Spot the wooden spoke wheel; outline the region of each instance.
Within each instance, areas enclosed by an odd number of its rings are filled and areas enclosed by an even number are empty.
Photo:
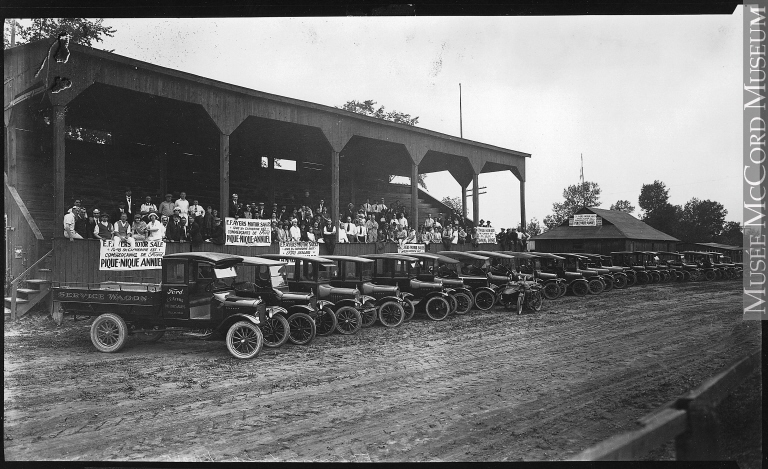
[[[544,284],[542,291],[543,295],[546,299],[551,300],[558,298],[560,295],[560,287],[558,283],[552,281]]]
[[[327,336],[333,333],[337,325],[337,319],[335,314],[331,308],[327,306],[321,309],[318,313],[318,317],[316,321],[316,334],[319,336]]]
[[[491,309],[494,305],[495,299],[494,295],[490,292],[486,290],[481,290],[476,292],[474,298],[474,302],[476,307],[481,310],[484,311]]]
[[[402,306],[397,301],[387,301],[379,307],[378,314],[379,320],[385,327],[397,327],[403,323],[405,316],[405,312]]]
[[[589,288],[588,283],[579,281],[572,283],[571,288],[572,293],[576,296],[581,297],[585,296],[589,292]]]
[[[425,309],[427,316],[431,319],[435,321],[441,321],[445,319],[448,315],[450,311],[450,306],[447,300],[441,297],[435,296],[428,299],[425,304]]]
[[[249,359],[257,356],[263,347],[264,343],[264,339],[261,331],[259,327],[249,321],[239,321],[232,325],[229,329],[226,335],[225,342],[228,350],[233,357],[240,359]]]
[[[363,304],[363,311],[360,312],[361,318],[361,326],[365,329],[374,325],[378,317],[378,312],[376,307],[372,302],[368,301]]]
[[[336,330],[341,334],[348,335],[357,333],[361,328],[362,319],[359,311],[351,306],[343,306],[336,311],[337,323]]]
[[[628,278],[626,276],[622,275],[617,275],[614,279],[614,288],[619,289],[623,289],[627,287]]]
[[[403,298],[403,306],[405,314],[405,318],[404,321],[406,322],[410,321],[413,317],[415,313],[415,306],[412,301],[408,298]]]
[[[595,278],[588,281],[588,289],[589,293],[594,295],[602,293],[604,290],[605,286],[601,280]]]
[[[281,314],[276,314],[271,318],[267,318],[265,322],[260,326],[264,340],[264,346],[271,348],[275,348],[280,347],[288,341],[290,332],[290,326],[288,320]]]
[[[467,314],[471,310],[473,306],[473,301],[471,296],[463,292],[459,291],[452,294],[457,304],[456,314],[461,315]]]
[[[109,353],[117,352],[125,345],[127,338],[127,326],[124,320],[116,314],[112,313],[106,313],[97,317],[91,325],[90,334],[92,342],[97,349],[102,352]]]
[[[316,326],[314,320],[307,313],[293,313],[288,319],[289,326],[289,338],[290,342],[297,345],[308,345],[316,335]]]

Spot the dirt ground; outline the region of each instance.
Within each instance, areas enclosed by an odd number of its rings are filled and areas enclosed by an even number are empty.
[[[4,450],[6,460],[245,461],[505,461],[565,459],[613,435],[633,429],[636,419],[693,387],[761,344],[761,323],[741,320],[741,281],[646,286],[581,298],[568,297],[545,303],[541,313],[514,316],[501,309],[451,317],[442,323],[420,318],[393,330],[377,326],[353,336],[318,337],[311,345],[266,349],[254,360],[242,361],[231,358],[222,342],[205,342],[174,332],[153,345],[133,336],[124,350],[114,355],[96,352],[88,336],[89,321],[66,319],[60,328],[42,313],[5,326],[4,357]],[[741,462],[750,462],[762,454],[759,441],[729,451]],[[759,425],[760,388],[742,411]],[[760,387],[760,378],[750,380],[751,386]],[[659,459],[669,457],[660,448]]]

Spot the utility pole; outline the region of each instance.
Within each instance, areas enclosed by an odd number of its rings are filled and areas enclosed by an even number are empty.
[[[459,83],[459,87],[460,93],[459,97],[460,115],[460,138],[463,138],[463,129],[462,114],[461,87],[461,83]]]

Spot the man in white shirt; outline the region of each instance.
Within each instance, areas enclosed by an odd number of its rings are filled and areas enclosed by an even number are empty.
[[[397,221],[399,225],[400,224],[402,228],[407,229],[409,225],[408,226],[408,222],[403,213],[400,217]]]
[[[132,218],[133,213],[135,213],[135,207],[132,203],[132,193],[130,188],[126,188],[125,193],[125,198],[124,200],[126,204],[126,211],[130,220],[131,216]]]
[[[157,211],[157,209],[156,205],[152,203],[151,198],[151,196],[146,196],[145,198],[145,202],[141,205],[140,212],[143,217],[146,217],[151,210]]]
[[[352,221],[351,217],[346,217],[346,223],[343,224],[343,228],[346,234],[348,242],[352,243],[357,241],[357,227]]]
[[[195,217],[199,217],[204,215],[205,213],[205,209],[201,206],[199,204],[197,199],[193,199],[193,205],[189,206],[189,210],[194,211],[194,213]]]
[[[425,219],[424,224],[425,228],[429,228],[434,226],[434,222],[436,221],[432,218],[432,214],[430,212],[427,217],[427,219]]]
[[[64,228],[64,236],[72,241],[75,239],[83,239],[75,230],[75,211],[79,211],[78,207],[74,206],[69,209],[63,220]]]
[[[291,241],[301,241],[301,231],[299,227],[298,226],[298,221],[293,219],[291,229],[290,227],[289,232],[291,239]]]
[[[190,204],[186,197],[186,192],[180,192],[180,198],[175,201],[175,207],[181,208],[180,216],[186,219],[188,218],[188,213]]]
[[[373,213],[373,205],[371,204],[370,203],[369,199],[366,199],[366,202],[363,204],[361,206],[366,215]]]

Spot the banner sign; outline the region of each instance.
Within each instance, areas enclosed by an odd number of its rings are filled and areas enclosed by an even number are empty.
[[[308,257],[319,257],[319,244],[316,242],[301,242],[280,242],[279,245],[281,255],[290,255]]]
[[[598,218],[596,214],[577,214],[569,218],[569,226],[602,226],[602,218]]]
[[[495,228],[491,227],[477,227],[476,230],[479,244],[485,243],[496,244],[496,237]]]
[[[165,254],[166,248],[165,242],[161,241],[136,241],[134,246],[130,246],[128,242],[120,242],[116,243],[112,240],[102,239],[100,249],[99,270],[122,271],[158,269],[162,269],[162,258]]]
[[[250,246],[269,246],[271,243],[271,220],[255,219],[237,218],[225,217],[225,245]]]
[[[398,254],[417,253],[425,253],[425,245],[420,243],[407,243],[402,246],[398,245]]]

